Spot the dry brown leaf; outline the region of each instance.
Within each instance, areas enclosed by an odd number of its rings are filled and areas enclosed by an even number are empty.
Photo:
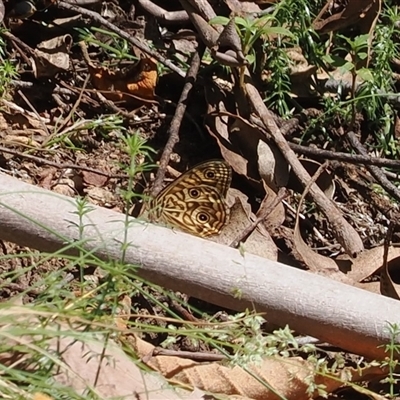
[[[3,111],[0,115],[0,132],[4,132],[5,131],[9,128],[9,124],[5,117],[5,112]]]
[[[320,274],[347,284],[352,284],[353,281],[343,274],[340,269],[344,269],[343,264],[351,265],[351,261],[336,261],[313,251],[304,241],[301,235],[299,224],[299,219],[297,216],[294,234],[294,246],[297,254],[294,254],[297,260],[304,263],[310,270],[312,272]]]
[[[174,51],[176,49],[175,56],[183,62],[187,62],[188,60],[187,54],[192,54],[197,50],[198,43],[195,39],[197,35],[192,31],[183,29],[172,35],[171,39]]]
[[[227,201],[230,209],[230,216],[228,224],[223,229],[221,233],[212,240],[216,242],[227,245],[233,242],[236,238],[251,222],[255,217],[251,210],[251,206],[249,205],[247,196],[235,189],[230,189],[228,193],[228,197]],[[277,260],[277,247],[267,231],[262,225],[259,225],[249,236],[244,243],[245,252],[258,255],[271,260]]]
[[[362,33],[366,33],[370,32],[379,12],[381,4],[381,0],[349,0],[345,8],[341,12],[334,14],[323,20],[317,19],[313,22],[313,26],[316,31],[322,34],[324,33],[333,32],[343,29],[356,24],[360,29]]]
[[[236,146],[232,141],[229,134],[227,125],[229,120],[229,116],[221,116],[217,117],[211,116],[206,116],[207,122],[206,126],[211,134],[216,140],[224,159],[231,165],[235,172],[241,175],[246,176],[250,179],[257,181],[257,170],[249,171],[250,166],[248,159],[238,152]],[[223,103],[220,107],[224,108]]]
[[[215,138],[222,154],[223,158],[231,165],[235,172],[246,177],[251,185],[255,187],[259,192],[263,190],[258,169],[257,147],[260,140],[264,140],[262,134],[256,129],[251,130],[243,129],[243,123],[248,127],[249,125],[233,114],[228,113],[225,106],[226,99],[222,94],[231,90],[224,88],[222,82],[215,82],[214,86],[210,85],[205,87],[208,109],[205,121],[206,126],[211,136]],[[226,97],[230,94],[226,93]]]
[[[317,392],[310,396],[307,392],[310,377],[313,377],[316,385],[325,385],[327,393],[331,393],[346,383],[350,378],[352,382],[382,377],[385,371],[377,367],[370,367],[362,369],[346,368],[331,376],[322,376],[317,374],[313,365],[300,357],[285,358],[277,357],[267,357],[258,363],[248,364],[247,369],[266,384],[261,383],[240,366],[224,366],[217,363],[201,363],[190,360],[172,356],[153,355],[154,346],[132,335],[130,342],[141,358],[146,360],[148,365],[172,381],[202,389],[202,390],[232,396],[239,396],[243,399],[259,399],[265,400],[281,398],[268,389],[268,385],[274,389],[281,396],[289,400],[304,400],[318,397]]]
[[[290,79],[292,83],[290,93],[294,97],[302,97],[306,98],[308,97],[315,96],[312,89],[313,86],[312,79],[313,74],[317,71],[317,67],[313,65],[310,65],[308,61],[304,56],[300,47],[294,47],[286,50],[287,56],[291,59],[290,72]]]
[[[39,177],[39,186],[44,188],[47,189],[51,189],[52,183],[57,170],[55,167],[44,167],[41,172],[40,170]]]
[[[285,220],[286,215],[285,208],[281,201],[272,211],[264,221],[263,224],[270,231],[277,229],[282,225]],[[268,207],[275,201],[277,195],[271,188],[264,184],[264,188],[266,192],[266,200],[264,200],[265,204],[264,205],[264,209]]]
[[[89,64],[88,67],[91,75],[93,86],[104,93],[102,94],[108,99],[114,101],[128,101],[133,99],[127,94],[130,94],[138,98],[149,99],[154,99],[155,95],[155,89],[158,77],[157,68],[157,64],[155,60],[151,58],[143,58],[139,63],[133,76],[122,76],[104,67],[99,67]]]
[[[150,392],[152,398],[165,399],[183,399],[185,395],[169,388],[162,377],[144,372],[117,346],[110,341],[103,358],[93,355],[101,355],[105,344],[95,340],[91,342],[82,343],[75,339],[63,338],[60,344],[64,362],[70,368],[62,370],[54,377],[55,381],[62,385],[69,386],[78,393],[82,393],[97,380],[96,391],[103,399],[120,397],[129,400],[135,400],[139,398],[148,398]],[[95,377],[98,371],[100,376]],[[58,342],[54,341],[54,346]]]
[[[111,191],[106,188],[94,187],[89,187],[84,190],[90,200],[91,203],[105,207],[109,207],[116,202],[116,198],[114,194],[110,192]]]
[[[157,69],[157,64],[155,60],[151,58],[143,58],[140,63],[140,72],[136,82],[131,82],[127,83],[128,92],[134,95],[148,99],[153,99],[158,76]]]
[[[259,140],[257,148],[258,162],[258,169],[261,177],[267,186],[276,191],[277,191],[279,187],[286,187],[289,179],[289,167],[282,154],[273,143],[267,143],[263,140]]]
[[[335,183],[332,175],[328,170],[324,170],[317,179],[316,183],[324,193],[328,199],[333,199],[335,191]],[[321,165],[319,162],[304,158],[299,160],[303,166],[310,175],[313,176]],[[300,182],[291,169],[289,176],[289,180],[287,186],[291,189],[301,194],[304,189]]]
[[[23,136],[30,134],[29,130],[27,133],[26,129],[31,128],[33,131],[39,133],[44,131],[44,125],[51,125],[51,120],[38,115],[34,112],[28,111],[7,101],[4,99],[0,102],[9,108],[10,108],[10,112],[3,110],[1,115],[5,118],[7,126],[4,128],[10,127],[14,128],[13,131],[16,129],[25,130]],[[2,124],[4,123],[2,120]]]
[[[352,263],[349,261],[336,261],[330,258],[323,256],[318,253],[313,251],[303,240],[300,230],[300,211],[301,205],[308,193],[309,185],[304,191],[298,206],[294,231],[294,249],[297,253],[293,253],[299,261],[304,263],[312,272],[320,274],[339,281],[345,283],[351,284],[352,282],[347,276],[342,273],[340,269],[347,268],[347,264]],[[312,179],[312,181],[316,181],[320,175],[319,175]]]
[[[53,398],[45,394],[38,392],[39,393],[35,393],[33,397],[33,400],[53,400]]]
[[[68,70],[70,62],[69,53],[73,40],[71,35],[66,35],[58,37],[39,43],[32,56],[32,66],[34,74],[36,78],[50,77],[54,77],[57,73]]]
[[[126,400],[148,399],[173,400],[191,398],[192,392],[177,388],[173,388],[158,374],[146,372],[138,366],[138,362],[127,356],[123,350],[112,340],[98,333],[93,333],[86,331],[85,326],[80,323],[74,327],[73,323],[61,325],[56,323],[52,318],[52,323],[47,324],[45,329],[49,336],[47,350],[54,356],[60,354],[60,362],[53,377],[57,385],[64,386],[81,396],[89,390],[94,396],[105,400],[119,398]],[[24,306],[20,307],[16,306],[11,308],[3,308],[2,315],[4,325],[0,329],[9,330],[8,318],[12,318],[14,322],[42,326],[42,315]],[[32,373],[35,364],[29,363],[23,364],[30,358],[30,354],[16,351],[12,354],[1,353],[1,362],[5,365],[10,366],[18,360],[20,369],[27,365]],[[39,340],[42,350],[45,343],[43,337],[35,339],[31,336],[17,338],[27,344],[31,343],[35,340]],[[202,393],[196,392],[197,399],[201,398]],[[64,332],[66,336],[60,336],[60,332]],[[67,332],[75,332],[69,336]],[[15,345],[15,339],[11,342]]]
[[[378,279],[372,279],[373,275],[378,278],[380,274],[380,270],[382,266],[384,247],[380,246],[366,250],[359,255],[356,259],[352,260],[352,268],[346,274],[353,282],[353,286],[379,294],[380,292],[380,283]],[[398,247],[390,246],[388,255],[389,271],[392,275],[391,266],[391,261],[400,257],[400,248]],[[344,256],[340,259],[348,259],[348,256]],[[397,279],[395,279],[396,283]]]
[[[386,262],[381,268],[380,271],[380,290],[381,294],[392,298],[400,301],[400,295],[399,297],[400,289],[399,281],[400,263],[400,256]]]
[[[242,15],[248,13],[257,13],[261,12],[261,8],[254,2],[250,1],[228,0],[224,0],[224,1],[234,15]]]

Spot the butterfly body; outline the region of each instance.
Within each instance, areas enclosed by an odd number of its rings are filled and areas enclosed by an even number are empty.
[[[201,164],[194,167],[182,175],[168,186],[157,196],[150,202],[151,218],[177,227],[184,231],[200,236],[204,237],[218,234],[226,222],[228,217],[228,212],[225,203],[225,198],[231,182],[231,168],[225,161],[213,160]]]

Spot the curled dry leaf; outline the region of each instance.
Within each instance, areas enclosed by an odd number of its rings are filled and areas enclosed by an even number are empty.
[[[210,48],[211,53],[216,60],[222,64],[234,67],[238,67],[248,65],[248,62],[242,51],[242,47],[241,40],[238,34],[233,16],[229,21],[224,27],[218,38],[217,42]]]
[[[243,124],[252,128],[252,127],[235,115],[228,112],[225,104],[230,92],[229,88],[224,88],[222,82],[215,82],[214,85],[205,86],[205,90],[208,107],[208,113],[205,119],[205,125],[211,136],[215,138],[222,154],[223,158],[231,165],[235,172],[246,177],[252,185],[262,192],[262,187],[258,170],[257,157],[257,146],[262,137],[260,133],[256,129],[249,131],[242,128]]]
[[[351,379],[351,381],[365,380],[368,375],[370,379],[383,376],[382,368],[370,367],[362,369],[346,368],[331,376],[323,376],[317,373],[314,365],[299,357],[286,358],[276,357],[267,357],[257,363],[247,365],[247,369],[259,379],[252,376],[240,366],[224,366],[217,363],[201,363],[186,359],[170,356],[151,356],[154,350],[152,345],[136,337],[131,337],[131,343],[138,354],[146,364],[171,380],[181,384],[190,385],[205,391],[232,396],[243,399],[253,399],[274,400],[278,398],[276,394],[268,388],[272,388],[283,398],[290,400],[304,400],[318,397],[317,393],[310,395],[307,391],[309,387],[309,379],[313,376],[313,382],[317,385],[325,385],[328,394],[342,386]]]
[[[384,249],[384,245],[366,250],[358,257],[352,261],[351,270],[346,271],[346,275],[353,281],[352,285],[371,292],[379,294],[380,292],[380,283],[379,278],[381,271]],[[392,246],[388,249],[388,265],[390,275],[391,273],[391,261],[400,258],[400,248]],[[343,255],[339,258],[343,260],[350,258],[346,255]],[[395,276],[392,278],[397,282],[399,282]],[[398,261],[394,261],[394,265],[398,263]]]
[[[257,148],[258,164],[258,169],[261,177],[266,185],[275,191],[277,191],[279,187],[283,187],[287,186],[289,174],[289,166],[281,153],[273,143],[268,143],[262,140],[259,140]]]
[[[313,24],[313,28],[320,34],[338,31],[351,26],[357,25],[362,33],[369,33],[378,14],[381,6],[381,0],[349,0],[343,10],[330,16],[325,19],[321,19],[317,17]]]
[[[249,205],[247,196],[235,189],[230,189],[228,192],[228,197],[227,202],[230,209],[230,216],[228,224],[223,229],[220,235],[216,236],[213,241],[223,244],[228,245],[236,239],[251,222],[255,217],[251,210],[251,206]],[[265,228],[260,224],[247,238],[244,243],[244,251],[250,253],[272,260],[277,260],[277,248],[274,242]]]
[[[59,72],[68,70],[70,61],[69,55],[69,51],[72,45],[73,40],[71,35],[66,35],[57,37],[40,43],[34,51],[32,58],[32,66],[35,78],[53,77]]]
[[[132,96],[139,98],[150,100],[154,99],[155,95],[155,89],[158,77],[157,68],[157,64],[155,60],[151,58],[142,58],[131,75],[124,76],[119,73],[111,71],[104,67],[99,67],[89,64],[88,67],[91,75],[93,86],[104,93],[102,94],[108,99],[114,101],[127,101],[132,100]]]
[[[284,206],[281,201],[272,211],[264,221],[263,224],[267,227],[269,231],[274,230],[278,228],[282,225],[285,220],[286,214]],[[262,205],[264,209],[268,208],[272,204],[273,204],[277,196],[274,190],[271,189],[268,185],[264,183],[264,188],[266,193],[266,197],[263,201]],[[259,214],[260,210],[256,213]]]
[[[328,170],[324,170],[317,179],[316,183],[324,193],[328,199],[333,199],[335,191],[336,186],[332,175]],[[300,159],[301,163],[308,173],[312,176],[316,173],[321,164],[316,161],[308,159]],[[292,189],[298,193],[303,193],[303,187],[298,179],[291,169],[289,176],[288,188]]]
[[[381,294],[394,299],[400,300],[400,295],[399,297],[400,289],[400,257],[396,257],[389,261],[389,260],[381,266],[380,272],[380,290]]]
[[[237,173],[246,177],[250,184],[262,192],[264,188],[262,180],[271,188],[275,190],[286,185],[288,180],[288,165],[284,158],[273,143],[266,142],[265,137],[259,131],[259,130],[236,116],[220,115],[213,114],[207,116],[207,127],[211,135],[215,138],[223,156]],[[219,103],[219,109],[225,110],[223,103]]]

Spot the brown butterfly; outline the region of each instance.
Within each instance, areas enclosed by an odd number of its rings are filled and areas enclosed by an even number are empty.
[[[150,203],[150,217],[151,219],[175,226],[184,231],[198,236],[205,237],[220,233],[228,218],[228,210],[225,203],[225,198],[229,189],[232,177],[231,167],[224,161],[220,160],[211,160],[198,165],[187,171],[160,192]]]

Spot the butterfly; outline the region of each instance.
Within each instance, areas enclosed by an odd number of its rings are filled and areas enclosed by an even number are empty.
[[[195,166],[183,174],[160,192],[155,198],[151,200],[149,205],[150,213],[150,219],[172,225],[186,232],[203,237],[219,234],[221,230],[227,221],[229,215],[225,200],[229,188],[231,183],[232,175],[231,167],[224,161],[220,160],[211,160]]]

